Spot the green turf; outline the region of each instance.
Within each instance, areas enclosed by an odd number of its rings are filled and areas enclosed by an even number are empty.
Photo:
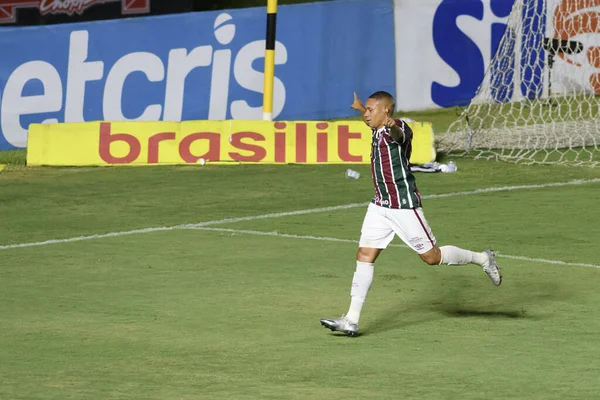
[[[477,267],[429,267],[405,247],[391,247],[382,254],[361,322],[360,338],[339,337],[320,327],[318,318],[339,316],[347,310],[356,243],[251,235],[240,230],[357,240],[365,207],[237,222],[211,226],[238,231],[173,230],[34,247],[0,250],[0,399],[318,399],[341,398],[390,399],[594,399],[598,393],[600,317],[597,268],[509,258],[513,256],[598,265],[596,248],[600,233],[600,215],[596,211],[600,182],[572,186],[523,189],[425,200],[425,213],[440,243],[478,249],[491,245],[507,256],[498,259],[504,269],[505,283],[496,289]],[[352,167],[363,173],[359,181],[344,178],[345,166],[197,166],[132,168],[16,168],[0,174],[1,245],[191,223],[354,203],[366,203],[372,194],[367,166]],[[529,166],[459,159],[457,174],[418,174],[419,187],[424,195],[472,191],[480,188],[538,184],[600,178],[600,169]]]
[[[26,150],[10,150],[8,151],[0,151],[0,164],[18,165],[23,166],[26,164]]]

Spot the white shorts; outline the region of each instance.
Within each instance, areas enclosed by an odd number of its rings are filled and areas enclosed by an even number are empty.
[[[359,246],[368,248],[385,249],[393,239],[395,234],[408,246],[419,254],[425,253],[433,248],[436,244],[436,240],[423,214],[422,208],[412,209],[392,209],[375,205],[376,204],[370,203],[362,226]]]

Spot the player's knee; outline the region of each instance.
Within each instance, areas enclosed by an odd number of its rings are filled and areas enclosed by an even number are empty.
[[[426,264],[431,265],[439,265],[441,261],[441,252],[429,251],[427,252],[419,255],[420,257]]]
[[[362,247],[357,250],[356,260],[361,262],[370,263],[374,263],[380,251],[380,250],[377,249],[363,248]]]
[[[371,258],[372,258],[370,253],[367,249],[359,248],[357,252],[356,259],[357,261],[364,262],[371,262]]]

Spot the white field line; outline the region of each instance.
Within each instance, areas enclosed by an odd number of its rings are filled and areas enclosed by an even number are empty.
[[[12,249],[32,247],[91,240],[117,237],[131,235],[193,228],[256,220],[327,212],[360,207],[364,207],[369,203],[352,203],[350,204],[328,207],[300,210],[294,211],[225,219],[215,220],[192,224],[185,224],[167,227],[156,227],[85,236],[81,236],[61,239],[54,239],[37,242],[33,242],[14,244],[0,245],[0,250],[8,250]],[[455,192],[422,196],[423,199],[433,199],[460,196],[466,196],[497,192],[569,186],[588,184],[600,182],[600,178],[595,179],[581,180],[574,180],[565,182],[525,185],[496,187],[485,188],[468,191]]]
[[[285,238],[298,239],[333,242],[338,242],[358,244],[358,241],[354,240],[326,237],[299,235],[287,234],[276,232],[271,232],[248,230],[242,230],[223,228],[199,227],[191,227],[187,229],[228,233],[244,235],[253,235],[277,237]],[[565,266],[574,266],[600,269],[600,265],[581,263],[568,262],[557,260],[553,260],[538,258],[532,258],[523,256],[504,254],[505,253],[496,252],[497,257],[526,261]],[[390,246],[396,247],[409,248],[408,246],[400,244],[391,244]]]

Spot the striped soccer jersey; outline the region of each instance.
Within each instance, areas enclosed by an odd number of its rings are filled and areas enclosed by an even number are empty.
[[[390,130],[385,127],[379,130],[373,129],[371,157],[371,168],[373,181],[375,189],[375,196],[372,201],[375,205],[395,209],[414,209],[422,206],[414,175],[410,171],[409,162],[412,149],[412,138],[413,134],[411,128],[403,120],[396,120],[397,125],[404,133],[404,140],[400,143],[395,141],[390,135]]]

